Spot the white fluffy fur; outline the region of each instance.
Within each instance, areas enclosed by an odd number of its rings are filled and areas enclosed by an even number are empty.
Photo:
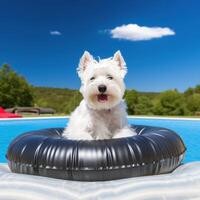
[[[83,139],[87,140],[98,139],[106,139],[124,137],[133,136],[131,135],[135,134],[134,130],[129,127],[127,120],[126,105],[122,98],[124,94],[125,89],[125,85],[123,79],[127,72],[126,64],[120,52],[121,51],[117,51],[112,58],[104,59],[97,61],[87,52],[85,52],[80,60],[80,63],[78,69],[78,73],[82,83],[80,90],[84,98],[79,105],[72,114],[69,121],[68,125],[65,130],[63,135],[70,139]],[[104,102],[99,101],[97,97],[100,93],[98,89],[99,85],[105,85],[107,89],[105,93],[103,93],[107,95],[107,100]]]

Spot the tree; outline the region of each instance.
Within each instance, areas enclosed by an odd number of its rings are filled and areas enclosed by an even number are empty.
[[[196,93],[200,94],[200,85],[197,85],[194,89],[195,93]]]
[[[135,114],[138,115],[151,115],[152,113],[153,105],[150,99],[151,98],[149,98],[146,96],[139,96],[138,99],[138,104],[136,104],[135,109]]]
[[[154,106],[154,114],[159,115],[184,115],[188,113],[187,108],[186,110],[186,105],[185,100],[182,94],[175,90],[169,90],[164,92],[163,92],[157,97],[156,102]]]
[[[32,88],[31,87],[25,79],[25,78],[19,75],[11,69],[11,68],[8,64],[4,64],[0,69],[0,106],[4,107],[5,108],[17,106],[32,106],[33,104],[34,99],[33,98]]]
[[[190,88],[187,89],[184,93],[185,97],[187,97],[194,94],[194,89],[190,87]]]
[[[131,115],[135,114],[136,105],[138,102],[138,95],[137,91],[133,90],[127,90],[125,93],[125,98],[127,105],[128,109],[127,110],[129,115]]]
[[[195,113],[200,112],[200,94],[196,93],[193,94],[187,98],[187,107],[189,111],[193,114],[197,114]]]

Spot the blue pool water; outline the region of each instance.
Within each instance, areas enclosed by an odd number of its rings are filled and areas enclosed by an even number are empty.
[[[131,118],[128,122],[134,124],[147,125],[165,127],[173,130],[179,134],[182,138],[186,145],[187,149],[186,156],[184,162],[200,161],[200,121],[190,120],[156,119]],[[65,127],[67,123],[67,118],[50,118],[48,119],[37,119],[33,120],[29,119],[21,120],[5,120],[0,121],[0,163],[6,162],[5,156],[8,145],[11,141],[13,139],[18,135],[24,132],[40,129],[46,128],[57,127]]]

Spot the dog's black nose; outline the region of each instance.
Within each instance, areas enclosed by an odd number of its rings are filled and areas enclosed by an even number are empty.
[[[105,85],[100,85],[99,84],[98,89],[100,93],[104,93],[106,90],[107,89]]]

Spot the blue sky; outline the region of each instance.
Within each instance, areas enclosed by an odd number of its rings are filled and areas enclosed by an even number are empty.
[[[161,91],[176,88],[181,91],[200,83],[200,1],[196,0],[119,0],[50,0],[0,0],[0,64],[8,63],[19,73],[25,76],[30,83],[36,86],[46,86],[68,88],[79,88],[80,82],[75,70],[78,64],[80,57],[84,51],[87,50],[96,57],[99,56],[102,58],[111,56],[119,49],[122,53],[126,61],[128,68],[128,73],[126,77],[126,82],[128,89],[133,88],[140,91]],[[137,24],[137,28],[136,33],[130,33],[128,39],[124,39],[129,30],[125,30],[125,36],[120,32],[123,24],[127,28],[128,24]],[[161,27],[161,32],[159,38],[155,38],[155,30],[152,31],[151,27]],[[118,26],[118,34],[117,38],[112,38],[112,34],[111,30],[115,30]],[[143,30],[142,26],[145,26],[147,30]],[[164,27],[168,28],[166,33]],[[151,39],[148,34],[153,35]],[[145,34],[144,37],[140,35]]]

